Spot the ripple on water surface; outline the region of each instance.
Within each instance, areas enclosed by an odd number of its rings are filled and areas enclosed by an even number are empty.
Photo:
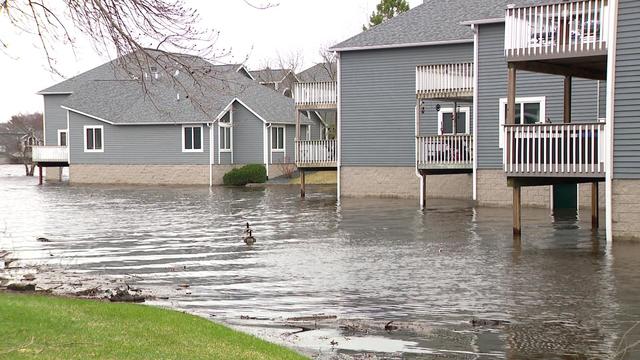
[[[519,244],[511,239],[511,209],[476,208],[467,202],[432,200],[426,212],[418,210],[415,201],[384,199],[346,199],[336,207],[334,188],[317,188],[302,202],[295,188],[252,189],[50,185],[35,187],[37,180],[20,177],[20,167],[0,166],[0,248],[15,252],[25,263],[61,265],[78,272],[136,276],[139,286],[170,287],[189,282],[193,294],[180,297],[170,305],[206,314],[216,314],[216,318],[241,326],[240,315],[278,319],[319,313],[334,314],[341,319],[363,319],[369,321],[411,321],[430,326],[426,333],[371,331],[365,337],[328,329],[296,335],[298,346],[329,351],[403,353],[408,357],[487,358],[557,358],[568,355],[613,359],[622,335],[640,316],[640,247],[620,244],[606,251],[603,232],[590,231],[590,213],[552,216],[544,209],[524,209],[524,237]],[[244,221],[251,222],[258,244],[248,249],[240,238]],[[507,320],[507,325],[474,328],[468,323],[472,317]],[[631,331],[626,340],[630,343],[640,338],[639,331]],[[47,236],[52,243],[35,242],[36,236]],[[631,351],[625,358],[640,358],[640,353]],[[334,338],[338,345],[326,345]]]

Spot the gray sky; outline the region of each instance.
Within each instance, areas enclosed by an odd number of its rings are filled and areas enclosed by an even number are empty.
[[[199,9],[203,24],[221,32],[217,45],[221,48],[231,48],[233,56],[224,60],[230,62],[241,62],[248,57],[247,64],[252,68],[262,66],[269,59],[277,59],[279,53],[283,57],[299,52],[303,55],[304,65],[308,66],[320,61],[319,49],[344,40],[360,32],[379,0],[273,0],[279,6],[264,10],[253,9],[240,0],[186,0],[188,4]],[[0,90],[0,122],[7,121],[11,115],[22,112],[43,111],[42,98],[34,93],[63,80],[48,70],[47,63],[36,37],[22,34],[8,24],[5,17],[0,14],[0,34],[9,47],[0,52],[0,67],[2,83]],[[99,54],[81,34],[77,34],[75,55],[67,44],[57,44],[54,53],[58,69],[66,77],[70,77],[99,65],[109,60],[109,55]],[[411,7],[419,5],[423,0],[409,0]],[[249,0],[256,5],[268,0]]]

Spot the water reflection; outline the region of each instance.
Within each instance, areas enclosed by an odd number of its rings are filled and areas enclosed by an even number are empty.
[[[262,332],[238,320],[241,315],[271,318],[284,318],[321,313],[338,315],[342,319],[363,319],[371,321],[410,321],[426,326],[429,331],[372,332],[346,335],[337,329],[327,329],[298,336],[298,346],[330,352],[377,351],[412,358],[507,358],[511,359],[590,358],[613,358],[620,337],[640,318],[639,246],[621,245],[607,253],[603,231],[592,232],[589,219],[538,209],[523,209],[523,236],[515,242],[511,234],[511,209],[477,208],[466,202],[434,200],[425,211],[418,210],[415,201],[384,199],[346,199],[336,206],[334,188],[314,188],[302,202],[295,188],[240,189],[204,188],[67,186],[61,185],[35,186],[36,180],[13,176],[10,168],[0,166],[0,248],[16,252],[26,263],[62,265],[76,271],[98,274],[127,274],[137,277],[139,285],[152,288],[173,288],[182,283],[190,283],[192,293],[173,298],[170,305],[215,316],[219,319]],[[252,249],[245,246],[240,236],[245,220],[251,223],[258,242]],[[508,320],[508,324],[472,328],[470,318]],[[640,340],[640,330],[628,334],[628,340]],[[36,243],[36,236],[47,236],[52,243]],[[640,358],[637,351],[626,354],[627,359]],[[339,346],[328,345],[334,336]]]

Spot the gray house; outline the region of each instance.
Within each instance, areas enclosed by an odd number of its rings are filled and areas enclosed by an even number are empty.
[[[607,228],[614,231],[630,214],[618,214],[625,202],[615,208],[616,191],[636,197],[638,158],[633,148],[638,125],[631,120],[635,115],[637,58],[630,29],[638,24],[632,20],[639,10],[637,2],[620,0],[555,2],[528,0],[439,1],[425,0],[423,4],[335,46],[339,56],[336,96],[333,102],[338,112],[338,148],[339,196],[388,196],[425,198],[429,196],[474,199],[481,205],[514,206],[519,223],[519,205],[558,208],[591,205],[595,227],[606,184]],[[308,103],[303,92],[296,97],[296,103]],[[312,96],[326,96],[324,91],[311,91]],[[626,237],[629,233],[618,232],[618,237]],[[623,126],[613,120],[621,117]],[[625,76],[615,75],[622,70]]]
[[[178,184],[220,184],[225,173],[234,167],[252,163],[265,164],[270,177],[280,176],[288,163],[294,163],[295,109],[293,100],[263,86],[250,78],[249,73],[236,66],[217,66],[195,57],[172,54],[172,58],[164,58],[164,54],[158,53],[155,60],[164,65],[141,71],[130,63],[132,55],[115,60],[41,91],[45,104],[45,147],[38,149],[38,162],[51,166],[69,165],[69,182],[78,183]],[[301,117],[302,131],[310,137],[322,131],[322,123],[315,119]],[[49,168],[47,179],[57,179],[55,168]],[[174,62],[175,56],[179,56],[180,61]]]
[[[280,69],[264,68],[266,69],[255,70],[250,72],[253,78],[261,84],[270,88],[290,98],[292,97],[293,85],[299,81],[294,71],[290,69]]]

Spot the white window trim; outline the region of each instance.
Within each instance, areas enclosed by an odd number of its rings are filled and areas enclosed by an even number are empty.
[[[66,137],[66,145],[68,148],[69,142],[68,129],[58,129],[57,132],[57,144],[58,146],[62,146],[61,143],[61,134],[64,133],[65,133]],[[85,138],[86,136],[86,130],[85,132]],[[104,143],[103,146],[104,148]]]
[[[438,135],[445,135],[443,132],[443,114],[447,113],[449,114],[453,114],[454,110],[453,108],[441,108],[438,112]],[[465,129],[464,133],[460,132],[456,134],[470,134],[470,107],[458,107],[458,113],[466,113]]]
[[[271,152],[274,153],[285,153],[286,149],[286,127],[284,126],[275,126],[275,125],[271,127]],[[282,149],[278,149],[274,148],[273,135],[273,133],[274,129],[278,129],[280,128],[284,129],[283,130],[283,139],[282,144],[283,142],[283,147]]]
[[[182,125],[181,133],[182,151],[184,153],[200,153],[204,152],[204,130],[202,125]],[[185,129],[187,128],[200,128],[201,140],[201,148],[199,149],[186,149],[185,146]],[[193,138],[193,134],[192,132],[192,136]]]
[[[233,126],[229,123],[219,122],[218,131],[218,151],[221,153],[231,153],[233,150]],[[229,142],[230,148],[228,149],[223,149],[221,145],[222,145],[222,129],[225,128],[229,128],[230,130],[230,137]]]
[[[546,123],[546,96],[542,96],[540,97],[522,97],[516,98],[516,104],[535,103],[540,103],[540,119],[542,120],[537,123]],[[507,98],[501,98],[499,104],[499,148],[504,148],[504,130],[503,130],[506,120],[505,108],[507,104],[508,100]],[[521,119],[525,118],[523,113],[524,111],[524,106],[521,106]]]
[[[86,125],[83,127],[84,151],[86,153],[103,153],[104,151],[105,146],[104,137],[104,126],[102,125]],[[101,149],[88,149],[87,146],[87,138],[86,134],[88,129],[101,129]]]
[[[306,125],[306,140],[309,141],[311,140],[311,125]]]

